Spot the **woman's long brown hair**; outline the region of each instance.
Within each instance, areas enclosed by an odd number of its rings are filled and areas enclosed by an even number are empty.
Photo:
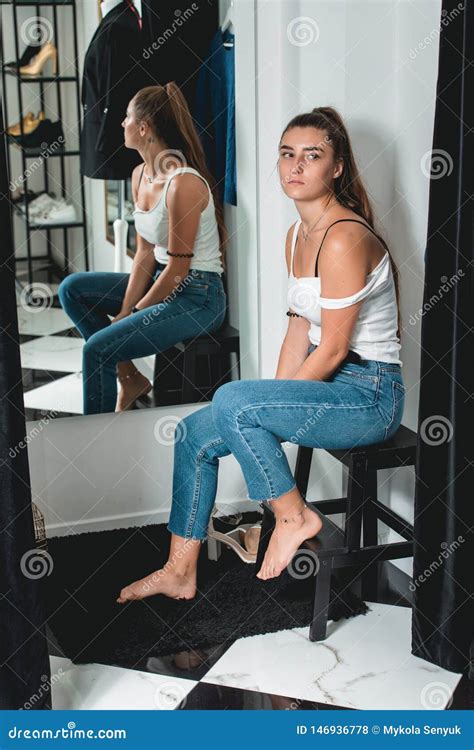
[[[227,248],[228,236],[224,221],[223,206],[217,191],[214,179],[208,169],[202,145],[194,125],[188,105],[181,91],[175,82],[170,82],[163,86],[159,85],[144,87],[133,97],[133,105],[136,119],[149,122],[159,138],[163,140],[167,147],[173,151],[181,152],[187,165],[197,170],[208,182],[213,196],[219,235],[221,257],[224,270],[226,266],[225,252]]]
[[[339,113],[333,107],[318,107],[309,112],[295,116],[287,125],[282,134],[281,143],[285,133],[295,127],[310,127],[327,132],[325,141],[329,142],[333,149],[335,161],[342,159],[344,165],[342,173],[334,182],[334,193],[340,204],[358,214],[375,230],[373,212],[370,201],[357,168],[348,132]],[[398,269],[392,257],[385,240],[383,240],[389,255],[394,281],[397,304],[397,336],[400,337],[401,324],[399,278]]]

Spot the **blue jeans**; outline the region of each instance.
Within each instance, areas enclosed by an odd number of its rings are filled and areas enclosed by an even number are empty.
[[[232,453],[239,463],[247,486],[249,500],[260,501],[278,498],[296,487],[282,444],[286,441],[315,448],[344,449],[381,442],[392,437],[400,425],[404,407],[405,392],[400,365],[365,359],[361,364],[347,363],[339,367],[328,381],[271,379],[233,381],[218,387],[210,404],[185,417],[176,427],[172,502],[168,530],[182,537],[206,540],[208,523],[215,502],[218,470],[218,459]],[[310,345],[308,354],[316,347]]]
[[[166,350],[182,340],[191,339],[218,329],[223,324],[226,308],[226,297],[221,276],[216,272],[190,270],[187,276],[165,301],[147,307],[112,324],[108,316],[116,316],[120,311],[130,276],[128,273],[108,272],[78,272],[68,275],[60,284],[58,292],[62,306],[86,341],[83,350],[83,384],[84,414],[111,412],[115,411],[117,397],[116,364],[120,362],[143,357]],[[165,267],[160,263],[150,283],[150,287]]]

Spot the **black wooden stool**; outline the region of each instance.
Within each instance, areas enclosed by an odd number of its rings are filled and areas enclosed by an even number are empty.
[[[310,550],[316,563],[316,569],[312,620],[309,633],[310,641],[325,640],[330,596],[331,572],[339,568],[358,567],[357,576],[362,573],[362,598],[376,597],[378,577],[378,562],[413,556],[413,527],[400,516],[379,502],[377,495],[377,470],[415,465],[417,434],[402,425],[394,436],[387,441],[347,450],[327,450],[332,455],[348,467],[348,497],[311,502],[306,501],[322,519],[323,525],[318,535],[303,544],[301,550]],[[299,445],[295,470],[295,481],[302,496],[306,499],[313,449]],[[269,502],[265,501],[262,505],[264,511],[260,541],[256,564],[256,573],[260,569],[270,536],[275,524],[274,515]],[[406,541],[378,545],[378,524],[379,520],[395,531]],[[334,514],[346,514],[343,530],[327,517]]]
[[[175,345],[176,350],[183,353],[183,372],[182,385],[179,403],[185,404],[199,402],[203,397],[196,385],[196,373],[198,357],[206,355],[210,364],[211,387],[207,391],[205,395],[206,400],[211,400],[214,392],[218,387],[230,379],[230,355],[235,352],[237,361],[237,376],[240,381],[240,342],[239,331],[232,326],[224,324],[218,331],[203,335],[191,340],[181,342]]]
[[[166,362],[175,359],[179,364],[182,375],[179,387],[172,388],[173,394],[172,403],[178,404],[195,403],[203,400],[210,401],[216,389],[231,379],[231,355],[236,354],[237,380],[241,378],[240,363],[240,338],[239,331],[229,324],[229,308],[227,304],[225,317],[221,326],[218,330],[176,343],[172,349],[155,357],[155,363],[153,380],[154,386],[154,405],[161,403],[160,394],[156,386],[162,369],[167,366]],[[209,385],[201,389],[197,384],[198,358],[206,356],[209,374]],[[227,285],[226,274],[223,272],[222,278],[224,290],[227,296]]]

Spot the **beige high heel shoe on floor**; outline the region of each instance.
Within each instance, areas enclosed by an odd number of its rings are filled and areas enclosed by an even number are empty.
[[[251,564],[256,562],[259,541],[261,530],[261,524],[253,524],[251,523],[243,524],[227,532],[219,532],[214,528],[213,517],[211,516],[208,527],[208,555],[210,560],[218,560],[221,551],[220,544],[224,544],[234,551],[243,562]]]
[[[19,68],[19,74],[22,76],[32,76],[36,77],[42,75],[46,64],[48,60],[51,60],[51,76],[57,76],[57,49],[52,42],[47,42],[32,59],[28,65]]]

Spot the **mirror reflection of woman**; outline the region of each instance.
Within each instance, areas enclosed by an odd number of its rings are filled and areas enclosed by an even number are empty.
[[[204,153],[185,99],[174,82],[163,86],[151,86],[140,90],[130,102],[123,122],[125,146],[138,150],[144,161],[133,170],[132,181],[137,247],[130,273],[102,272],[76,272],[66,277],[58,289],[62,305],[84,338],[83,363],[84,414],[129,410],[152,389],[152,383],[135,367],[132,360],[167,350],[177,343],[218,329],[223,324],[226,308],[226,297],[221,276],[224,270],[226,237],[222,208],[205,161]],[[120,392],[117,399],[117,376],[120,382]]]
[[[121,603],[159,593],[175,598],[194,598],[197,587],[197,561],[215,501],[219,458],[232,453],[239,463],[247,484],[248,500],[269,502],[275,516],[275,525],[257,578],[266,580],[280,575],[304,541],[319,534],[323,522],[299,492],[281,443],[285,441],[311,447],[343,449],[380,442],[392,437],[401,424],[405,391],[401,372],[398,278],[397,269],[383,240],[374,232],[371,206],[356,166],[347,130],[337,111],[325,106],[293,118],[283,132],[279,147],[279,176],[285,195],[294,201],[299,217],[287,234],[285,254],[288,277],[288,328],[281,347],[275,379],[232,381],[219,387],[210,404],[184,418],[176,428],[172,505],[168,529],[171,533],[170,557],[164,567],[123,588],[117,601]]]

